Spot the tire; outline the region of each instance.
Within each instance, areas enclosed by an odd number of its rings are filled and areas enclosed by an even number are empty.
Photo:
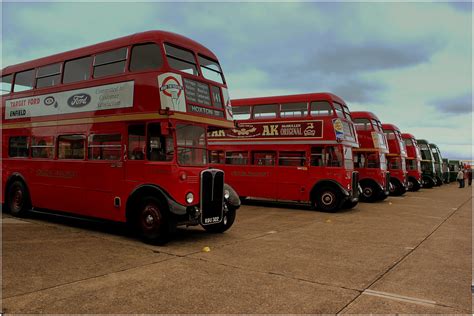
[[[419,191],[421,187],[418,181],[415,180],[417,179],[412,178],[408,178],[409,186],[409,191],[414,192]]]
[[[442,178],[436,177],[435,182],[436,180],[436,186],[440,186],[443,185],[443,181],[440,179]]]
[[[134,217],[135,228],[142,240],[147,243],[154,244],[164,244],[169,241],[170,231],[167,209],[164,203],[155,197],[151,196],[146,196],[140,202]]]
[[[392,185],[390,188],[390,195],[395,196],[399,196],[403,195],[406,191],[406,189],[404,188],[399,180],[395,178],[391,178],[390,181]]]
[[[340,207],[341,201],[341,195],[338,189],[329,186],[321,188],[317,191],[313,201],[315,208],[327,212],[333,212],[337,211]]]
[[[217,224],[211,225],[202,225],[204,229],[208,232],[213,233],[222,233],[228,230],[233,224],[235,220],[236,216],[236,210],[233,206],[228,206],[228,211],[225,213],[221,222]]]
[[[343,204],[342,208],[345,209],[351,209],[355,207],[358,203],[358,201],[352,202],[350,200],[346,200]]]
[[[9,186],[7,196],[7,207],[12,215],[17,217],[21,217],[25,216],[27,212],[31,209],[31,202],[29,194],[25,184],[20,180],[15,181]]]
[[[423,187],[426,188],[433,188],[435,186],[435,182],[433,178],[429,176],[424,176],[423,179]]]
[[[359,197],[360,201],[365,202],[370,202],[368,203],[374,202],[378,200],[381,193],[382,193],[379,187],[375,184],[371,182],[364,182],[361,184],[362,190],[362,192]]]

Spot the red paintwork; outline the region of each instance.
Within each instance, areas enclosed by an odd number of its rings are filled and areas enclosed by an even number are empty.
[[[7,67],[2,70],[2,75],[8,74],[123,47],[131,47],[133,44],[155,42],[162,48],[163,65],[160,69],[135,72],[128,71],[129,57],[126,63],[126,71],[122,74],[72,83],[2,95],[2,123],[33,123],[57,121],[56,126],[17,128],[3,128],[2,151],[2,190],[1,199],[3,204],[6,183],[12,174],[17,173],[23,177],[28,187],[34,207],[45,208],[118,221],[125,221],[125,208],[127,199],[136,188],[144,184],[151,184],[159,186],[177,202],[186,206],[185,195],[193,191],[195,198],[193,205],[199,204],[200,180],[200,172],[208,166],[180,166],[176,160],[176,154],[172,162],[155,162],[144,160],[128,160],[124,155],[119,161],[38,159],[8,157],[8,140],[10,136],[53,136],[64,134],[82,133],[87,136],[93,133],[120,133],[122,137],[122,150],[127,143],[127,129],[130,122],[124,121],[104,123],[95,122],[70,125],[62,125],[63,120],[70,119],[100,118],[130,114],[162,114],[161,118],[152,120],[170,126],[170,134],[174,134],[174,127],[178,122],[197,125],[207,128],[222,128],[234,125],[225,118],[212,117],[186,112],[187,118],[177,118],[178,113],[160,111],[161,106],[157,79],[158,75],[165,72],[174,72],[186,78],[224,88],[226,84],[220,84],[206,79],[201,76],[195,76],[170,68],[164,54],[162,43],[168,42],[204,55],[217,61],[216,55],[200,44],[180,35],[162,31],[148,31],[74,50]],[[133,107],[89,112],[5,120],[5,101],[7,100],[128,81],[134,80],[134,92]],[[121,197],[121,207],[114,207],[113,202],[114,197]],[[150,119],[133,120],[132,124],[149,123]],[[186,179],[182,178],[183,173],[187,175]],[[88,150],[86,145],[85,157]]]
[[[391,177],[396,178],[403,184],[407,185],[407,176],[405,160],[407,156],[406,149],[403,140],[402,140],[400,131],[398,127],[392,124],[383,123],[382,127],[384,131],[392,132],[396,135],[394,139],[387,138],[389,146],[389,153],[387,154],[388,168]],[[391,161],[396,159],[400,159],[402,163],[401,164],[402,169],[395,169],[391,168]]]
[[[413,145],[408,145],[406,146],[407,156],[406,161],[407,159],[407,165],[409,165],[411,160],[415,160],[415,163],[416,169],[413,169],[407,168],[407,175],[414,178],[420,183],[422,182],[421,159],[421,154],[414,135],[407,133],[401,133],[402,137],[405,141],[405,139],[411,140],[410,144],[412,144]]]
[[[386,154],[389,152],[387,148],[387,140],[384,133],[371,124],[370,130],[357,130],[356,129],[359,143],[359,148],[353,148],[354,153],[361,151],[382,155]],[[359,173],[359,180],[370,179],[376,182],[383,188],[387,187],[387,164],[381,164],[379,168],[355,168]],[[365,111],[351,112],[353,119],[361,119],[376,120],[380,125],[380,121],[374,113]],[[373,142],[375,137],[380,137],[385,144],[377,145]]]
[[[353,138],[337,141],[332,120],[338,118],[333,109],[333,116],[310,116],[310,114],[300,117],[280,117],[268,119],[251,119],[238,121],[238,127],[233,131],[212,132],[209,136],[209,149],[216,151],[239,151],[248,152],[249,158],[246,165],[235,165],[219,163],[214,165],[226,172],[226,180],[237,192],[239,196],[247,196],[277,200],[287,200],[307,202],[311,200],[310,193],[315,184],[324,179],[333,180],[349,191],[357,188],[351,188],[351,177],[354,167],[316,167],[310,165],[311,148],[313,144],[337,146],[342,151],[344,147],[350,150],[358,145],[354,127],[351,119],[339,118],[351,131]],[[334,94],[328,93],[313,93],[299,95],[264,97],[232,100],[233,109],[248,105],[277,104],[295,102],[328,101],[331,105],[334,100],[345,106],[345,102]],[[251,152],[263,152],[267,151],[276,153],[275,159],[277,163],[281,151],[305,151],[306,162],[304,166],[280,166],[276,163],[271,166],[256,165],[251,163]],[[271,130],[271,125],[280,127],[284,124],[301,126],[302,132],[296,136],[276,135],[255,135],[264,129]],[[321,126],[322,132],[321,137],[309,137],[303,132],[306,122],[313,122],[313,126]],[[255,126],[256,132],[236,137],[236,130],[251,130]],[[322,121],[322,126],[317,124],[316,121]],[[248,135],[254,135],[249,139]],[[318,130],[315,135],[319,134]]]

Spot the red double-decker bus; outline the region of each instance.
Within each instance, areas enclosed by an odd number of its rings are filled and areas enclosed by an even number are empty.
[[[146,241],[164,240],[176,225],[202,225],[206,230],[222,232],[231,226],[240,202],[232,189],[224,183],[224,171],[209,168],[207,157],[207,131],[234,126],[227,88],[221,68],[215,55],[201,44],[180,35],[161,31],[148,31],[8,67],[2,70],[2,201],[13,214],[19,216],[32,208],[53,210],[116,221],[128,222],[137,228]]]
[[[360,198],[361,201],[372,202],[385,199],[389,195],[390,185],[390,174],[387,170],[387,161],[385,155],[389,153],[388,143],[382,128],[381,122],[376,115],[370,112],[351,112],[357,133],[359,144],[359,148],[353,148],[354,164],[355,170],[359,171],[359,181],[362,191]]]
[[[406,147],[407,154],[406,163],[407,171],[408,191],[418,191],[422,186],[421,155],[417,142],[415,138],[412,134],[406,133],[401,133],[402,137]]]
[[[353,167],[352,148],[358,146],[357,138],[349,109],[341,98],[329,93],[312,93],[299,95],[267,97],[232,100],[234,117],[238,122],[238,128],[212,132],[209,139],[211,164],[224,170],[228,181],[240,196],[279,201],[293,201],[311,204],[321,210],[334,211],[342,207],[354,207],[358,201],[358,174]]]
[[[408,184],[407,179],[406,162],[405,160],[407,156],[405,145],[398,127],[392,124],[382,124],[382,127],[387,139],[389,146],[389,153],[386,154],[388,163],[388,169],[390,173],[390,194],[396,196],[402,195],[406,192]]]

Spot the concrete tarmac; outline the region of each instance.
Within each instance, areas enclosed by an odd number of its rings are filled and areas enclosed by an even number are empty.
[[[402,197],[389,197],[386,201],[371,204],[361,203],[354,209],[333,214],[314,211],[303,207],[265,203],[248,203],[239,209],[235,225],[225,234],[209,234],[199,227],[179,229],[171,242],[164,246],[146,245],[125,232],[123,226],[106,223],[94,223],[36,213],[21,219],[2,214],[2,238],[2,312],[7,313],[200,313],[332,313],[453,313],[472,314],[472,187],[458,189],[454,183],[440,187],[407,194]],[[210,247],[210,252],[202,252],[204,246]]]

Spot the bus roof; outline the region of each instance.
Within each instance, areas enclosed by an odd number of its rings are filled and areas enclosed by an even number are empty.
[[[400,130],[396,125],[387,123],[383,123],[382,126],[383,129],[386,130],[393,130],[401,132],[400,131]]]
[[[337,101],[338,102],[345,105],[345,103],[341,98],[334,94],[326,92],[319,93],[298,94],[294,95],[273,96],[265,97],[257,97],[238,99],[232,99],[232,106],[236,106],[255,105],[272,103],[291,102],[301,102],[308,101],[308,99],[315,100]]]
[[[359,118],[363,118],[374,119],[380,122],[380,120],[374,113],[366,111],[354,111],[356,112],[351,112],[353,119]]]
[[[417,143],[420,144],[428,144],[428,141],[424,139],[417,139]]]
[[[141,43],[160,40],[181,46],[182,47],[205,55],[213,59],[217,60],[217,57],[208,49],[199,43],[184,36],[170,32],[155,30],[153,30],[134,34],[80,48],[52,55],[3,68],[0,74],[4,75],[41,66],[81,57],[99,52],[110,50],[135,43]]]
[[[402,134],[402,138],[407,139],[416,139],[414,135],[409,133],[402,133],[401,136]]]
[[[429,146],[432,147],[437,148],[439,150],[438,146],[437,145],[433,143],[429,143]]]

